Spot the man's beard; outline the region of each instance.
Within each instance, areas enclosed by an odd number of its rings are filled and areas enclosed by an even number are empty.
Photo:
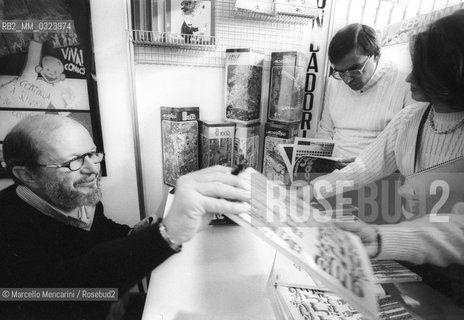
[[[49,181],[45,183],[45,192],[48,198],[57,206],[65,211],[69,211],[78,207],[83,206],[93,206],[97,204],[101,199],[102,195],[100,187],[100,176],[98,176],[96,183],[96,188],[88,193],[83,193],[77,190],[71,190],[63,185],[57,181]],[[75,186],[82,181],[77,181],[74,185]]]

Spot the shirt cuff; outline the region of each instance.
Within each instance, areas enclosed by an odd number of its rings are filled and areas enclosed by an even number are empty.
[[[424,244],[421,244],[419,240],[420,238],[419,231],[412,228],[399,226],[398,224],[394,224],[390,225],[382,225],[377,227],[381,237],[381,251],[375,260],[391,260],[389,259],[407,261],[415,263],[421,260],[422,250]]]

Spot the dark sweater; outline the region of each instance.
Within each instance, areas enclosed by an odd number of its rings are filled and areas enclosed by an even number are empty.
[[[161,236],[157,224],[151,226],[128,237],[129,226],[116,223],[104,216],[102,203],[97,204],[93,225],[89,231],[67,225],[43,214],[19,198],[15,192],[16,186],[10,186],[0,192],[0,288],[118,288],[120,297],[151,271],[174,253]],[[111,302],[63,302],[29,302],[0,302],[0,319],[104,319]]]

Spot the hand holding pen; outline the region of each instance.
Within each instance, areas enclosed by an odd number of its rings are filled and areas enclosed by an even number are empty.
[[[205,227],[213,217],[213,213],[237,214],[249,211],[250,191],[246,181],[237,174],[243,170],[244,166],[238,166],[231,171],[230,167],[218,166],[215,166],[196,171],[180,177],[177,181],[175,195],[171,208],[164,221],[165,225],[170,237],[175,243],[180,244],[190,240],[197,232]]]

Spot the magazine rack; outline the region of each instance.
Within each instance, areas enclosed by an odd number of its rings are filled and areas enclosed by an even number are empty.
[[[307,24],[314,19],[315,16],[307,17],[306,16],[288,15],[277,14],[273,15],[258,13],[251,11],[239,9],[233,11],[234,15],[239,18],[265,21],[274,22],[290,23],[299,24]]]
[[[199,36],[183,34],[179,34],[166,32],[161,32],[138,30],[131,30],[129,34],[130,41],[138,45],[147,45],[168,47],[175,48],[181,48],[193,50],[214,50],[217,46],[217,38],[213,36]]]
[[[248,48],[266,53],[264,65],[268,67],[270,59],[270,52],[279,51],[303,51],[305,33],[309,29],[306,23],[314,21],[314,17],[303,17],[279,15],[269,16],[252,12],[242,12],[236,9],[236,0],[215,0],[215,28],[214,37],[203,37],[198,39],[193,36],[185,37],[185,35],[151,31],[135,30],[128,30],[128,38],[134,47],[134,62],[145,64],[178,65],[225,68],[225,50],[231,48]]]
[[[275,22],[302,24],[307,24],[318,16],[319,12],[318,8],[306,6],[304,7],[292,2],[286,2],[275,0],[236,0],[234,10],[232,11],[233,15],[239,18]],[[304,5],[304,0],[299,3]]]

